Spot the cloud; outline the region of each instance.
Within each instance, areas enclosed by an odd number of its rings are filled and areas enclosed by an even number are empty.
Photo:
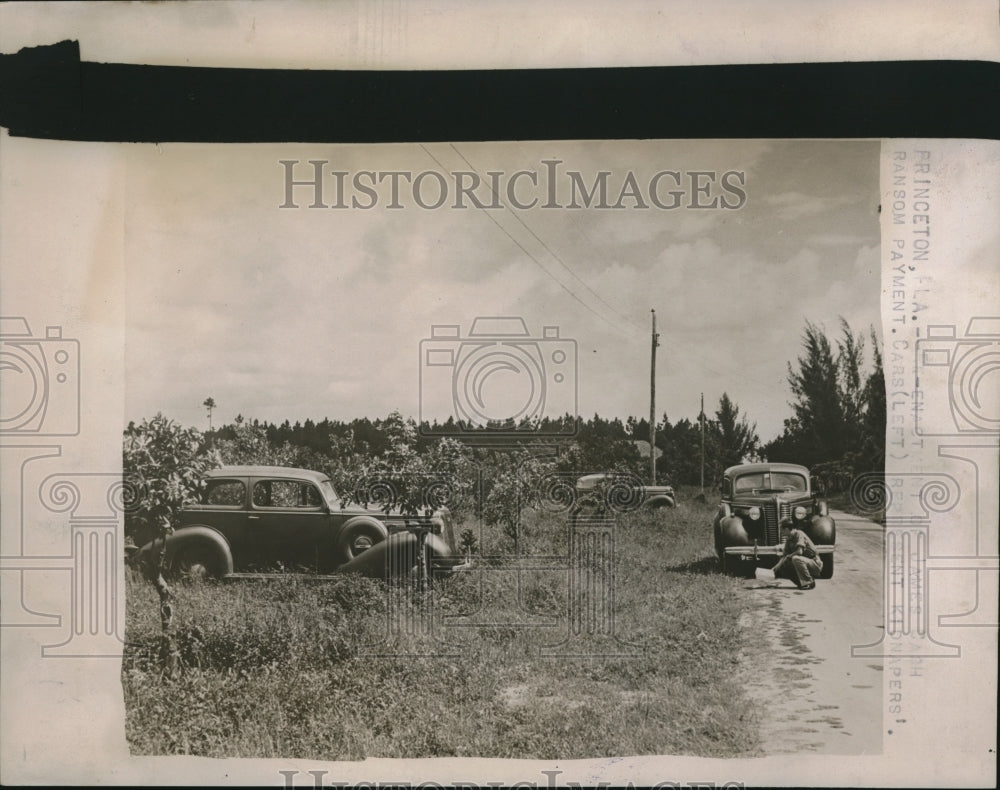
[[[866,241],[866,237],[860,234],[840,232],[842,233],[822,233],[810,235],[805,241],[812,246],[827,246],[831,247],[844,246],[856,246]]]
[[[849,202],[849,198],[844,197],[836,198],[814,195],[809,195],[793,191],[765,197],[765,202],[776,209],[776,216],[782,220],[793,220],[828,212]]]

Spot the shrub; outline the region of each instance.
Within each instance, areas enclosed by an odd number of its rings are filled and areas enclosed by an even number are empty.
[[[139,546],[172,528],[183,505],[196,499],[201,490],[204,474],[221,463],[218,454],[207,447],[202,433],[195,428],[184,428],[159,413],[150,420],[144,420],[137,426],[132,422],[124,432],[123,451],[123,472],[126,489],[126,512],[125,527],[126,539]]]

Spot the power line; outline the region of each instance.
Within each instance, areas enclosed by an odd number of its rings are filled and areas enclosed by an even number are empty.
[[[480,207],[487,218],[497,227],[533,262],[549,277],[555,282],[569,295],[589,312],[615,329],[631,331],[631,328],[622,327],[600,312],[596,310],[586,302],[575,292],[544,266],[538,258],[534,255],[488,212],[484,208]],[[442,170],[446,170],[445,166],[421,143],[421,148]],[[495,198],[499,198],[495,191],[489,187]]]
[[[622,313],[609,303],[585,281],[576,274],[534,231],[518,214],[513,212],[507,207],[508,211],[567,272],[613,313],[637,329],[639,325],[628,316]],[[448,144],[462,160],[479,176],[478,170],[452,143]],[[496,196],[491,185],[490,190]]]

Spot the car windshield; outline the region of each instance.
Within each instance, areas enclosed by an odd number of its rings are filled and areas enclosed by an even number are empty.
[[[736,479],[734,489],[735,493],[760,492],[786,492],[791,491],[804,492],[808,490],[807,483],[805,477],[799,474],[790,472],[760,472],[740,476]]]
[[[580,477],[576,483],[576,487],[580,490],[590,490],[596,488],[602,484],[608,476],[604,474],[593,474]]]

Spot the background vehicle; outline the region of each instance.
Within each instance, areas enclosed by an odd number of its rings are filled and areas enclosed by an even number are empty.
[[[805,466],[779,463],[758,463],[734,466],[725,470],[722,486],[722,499],[713,524],[715,548],[725,572],[752,578],[757,567],[773,567],[782,554],[781,524],[787,521],[807,534],[815,545],[823,565],[821,578],[828,579],[833,576],[836,523],[828,512],[827,504],[813,493],[809,471]]]
[[[228,466],[209,471],[201,501],[181,509],[179,526],[167,540],[167,566],[174,572],[193,576],[225,578],[283,569],[327,573],[342,569],[366,552],[400,551],[400,556],[373,558],[357,569],[366,575],[383,576],[389,567],[398,567],[413,554],[415,544],[424,543],[433,567],[446,571],[462,562],[455,554],[452,530],[445,523],[445,512],[414,516],[343,504],[326,475],[303,469],[261,466]],[[154,551],[152,541],[140,549],[140,562]],[[397,533],[409,533],[411,537],[386,541]]]
[[[649,486],[643,485],[631,475],[621,475],[611,472],[586,475],[578,478],[575,485],[576,498],[573,510],[574,515],[591,515],[597,512],[610,510],[627,511],[642,509],[676,508],[676,494],[672,486]]]

